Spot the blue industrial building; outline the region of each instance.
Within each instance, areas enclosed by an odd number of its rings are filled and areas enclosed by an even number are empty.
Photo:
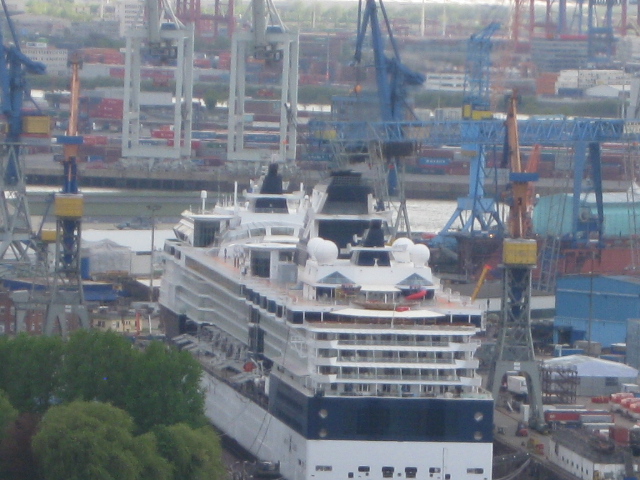
[[[553,335],[555,343],[574,345],[576,341],[587,340],[600,343],[604,349],[616,343],[625,343],[627,339],[627,320],[640,318],[640,278],[628,276],[575,275],[559,278],[557,282],[556,301],[556,314]]]

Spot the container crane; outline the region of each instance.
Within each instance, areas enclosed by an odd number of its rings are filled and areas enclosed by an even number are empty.
[[[6,117],[7,127],[5,140],[0,155],[0,257],[2,263],[28,261],[27,256],[30,248],[34,248],[34,238],[26,194],[26,184],[21,163],[21,137],[23,133],[50,133],[49,118],[41,116],[25,116],[23,112],[23,103],[26,98],[30,98],[26,77],[27,74],[44,74],[46,69],[44,64],[31,60],[21,52],[18,38],[5,1],[1,0],[2,6],[13,44],[5,45],[3,34],[0,29],[0,89],[2,114]]]
[[[233,35],[231,55],[227,149],[227,159],[231,161],[244,161],[264,163],[280,162],[291,164],[296,160],[299,41],[298,34],[287,30],[271,0],[251,0],[251,9],[253,20],[251,31],[235,31]],[[246,69],[248,56],[263,62],[268,68],[280,68],[280,96],[277,100],[279,116],[279,147],[277,153],[267,148],[252,148],[245,144],[245,129],[249,121],[245,112],[246,92]]]
[[[193,68],[194,46],[194,24],[185,25],[176,17],[168,0],[145,0],[146,20],[143,26],[130,29],[126,34],[127,43],[125,61],[124,102],[122,137],[122,149],[124,157],[137,158],[166,158],[177,159],[189,157],[191,153],[191,140],[193,109]],[[147,145],[141,137],[141,79],[143,54],[147,54],[156,65],[175,65],[175,86],[174,91],[172,145]]]
[[[544,430],[545,426],[542,405],[542,387],[539,366],[535,359],[531,327],[530,307],[532,282],[532,270],[537,264],[537,241],[531,238],[531,201],[532,183],[538,180],[538,174],[524,170],[520,157],[519,136],[516,114],[516,96],[512,95],[506,122],[507,152],[510,168],[510,182],[512,197],[508,221],[508,237],[503,240],[503,280],[502,305],[498,337],[488,380],[488,387],[492,392],[494,399],[498,398],[503,379],[510,372],[519,372],[527,378],[527,387],[531,410],[529,423],[533,429]]]
[[[64,160],[63,158],[64,176],[62,191],[56,194],[54,199],[56,222],[56,244],[52,288],[43,330],[45,334],[59,333],[64,336],[77,327],[90,328],[90,323],[84,303],[80,264],[81,230],[84,202],[83,195],[78,191],[77,160],[79,146],[84,140],[78,133],[78,111],[80,92],[79,70],[81,63],[78,55],[74,55],[69,62],[72,70],[71,84],[70,113],[66,135],[57,138],[58,142],[63,144]],[[66,317],[69,309],[71,317]]]

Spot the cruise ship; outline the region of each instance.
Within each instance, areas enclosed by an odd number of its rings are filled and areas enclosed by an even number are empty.
[[[482,387],[475,352],[485,323],[482,307],[441,286],[430,270],[428,248],[405,238],[393,239],[390,233],[391,213],[374,195],[374,188],[358,173],[350,171],[335,172],[310,193],[284,193],[276,169],[272,167],[262,183],[231,206],[186,213],[175,230],[177,239],[165,242],[165,269],[160,292],[161,314],[169,337],[181,348],[198,355],[203,365],[207,415],[215,426],[270,468],[270,477],[291,480],[404,478],[430,480],[489,480],[492,473],[493,431],[493,399]]]

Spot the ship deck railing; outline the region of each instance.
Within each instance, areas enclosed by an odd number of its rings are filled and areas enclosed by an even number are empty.
[[[461,377],[454,375],[402,375],[388,374],[390,375],[380,374],[352,373],[346,373],[342,372],[337,375],[337,380],[362,380],[367,382],[376,381],[390,381],[403,382],[407,381],[434,382],[460,382]]]
[[[449,365],[453,366],[456,365],[456,359],[436,359],[414,358],[409,357],[405,358],[364,357],[360,356],[346,357],[321,357],[324,358],[335,358],[337,362],[371,363],[378,363],[382,364],[391,363],[424,364],[443,365]]]
[[[438,341],[430,341],[432,342],[424,341],[388,340],[374,339],[369,340],[363,339],[365,340],[335,340],[339,346],[397,346],[420,347],[448,347],[452,344],[457,344],[460,342]]]

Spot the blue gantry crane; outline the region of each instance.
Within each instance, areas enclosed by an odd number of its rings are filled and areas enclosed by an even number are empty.
[[[20,159],[22,135],[26,128],[26,133],[49,133],[48,118],[40,116],[25,116],[23,112],[23,102],[30,96],[26,78],[26,74],[45,74],[45,64],[31,60],[21,52],[18,38],[5,1],[1,0],[2,6],[13,44],[7,44],[0,29],[0,89],[2,113],[6,119],[7,124],[5,140],[1,146],[0,159],[0,259],[3,263],[24,261],[32,243],[33,235],[26,194],[26,187]]]
[[[462,150],[471,156],[470,167],[469,192],[467,196],[458,199],[457,208],[434,241],[438,245],[443,245],[454,230],[457,235],[502,235],[504,228],[494,199],[486,197],[485,190],[486,146],[475,142],[470,144],[463,144]],[[473,122],[492,118],[490,81],[491,55],[493,48],[492,35],[500,28],[500,24],[495,22],[490,24],[481,31],[471,36],[467,44],[466,64],[462,115],[463,119],[472,121],[464,125],[473,137],[480,125]]]
[[[426,79],[424,74],[414,71],[403,64],[384,4],[381,0],[367,0],[359,3],[356,45],[353,62],[357,66],[361,65],[363,58],[363,50],[367,33],[370,28],[380,118],[384,122],[401,122],[406,120],[410,111],[407,100],[409,87],[422,85]],[[415,152],[416,142],[406,139],[402,130],[396,130],[392,138],[378,138],[374,135],[367,144],[367,150],[376,141],[379,148],[381,160],[383,160],[387,169],[387,190],[390,195],[397,195],[400,201],[399,212],[394,229],[397,233],[403,222],[405,231],[410,234],[410,227],[402,182],[398,185],[399,158]],[[383,30],[378,13],[381,13],[391,50],[391,55],[386,54]],[[361,88],[357,86],[357,91]]]
[[[407,86],[421,86],[427,78],[423,74],[412,70],[402,63],[397,43],[392,31],[387,13],[382,0],[366,0],[363,8],[362,1],[359,3],[358,24],[354,62],[357,65],[361,63],[364,43],[368,29],[371,28],[371,39],[373,50],[378,98],[380,105],[381,120],[385,122],[397,122],[406,120],[407,106]],[[393,56],[386,56],[383,32],[378,15],[378,5],[383,17],[386,30],[392,50]]]

